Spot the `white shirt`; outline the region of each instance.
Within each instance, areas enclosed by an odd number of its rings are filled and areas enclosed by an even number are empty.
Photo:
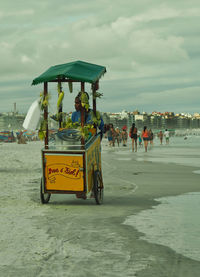
[[[165,137],[168,138],[169,138],[169,131],[165,131],[164,134]]]

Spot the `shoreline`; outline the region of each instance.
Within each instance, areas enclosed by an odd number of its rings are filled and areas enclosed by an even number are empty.
[[[135,209],[124,219],[123,223],[129,216],[138,215],[144,211],[149,211],[162,204],[159,198],[176,197],[190,193],[195,192],[195,193],[200,191],[198,174],[193,173],[200,167],[169,163],[160,163],[148,161],[138,162],[137,158],[135,153],[129,153],[135,156],[133,159],[136,169],[134,172],[135,181],[138,187],[133,197],[134,197]],[[148,245],[146,249],[141,251],[141,255],[149,252],[150,256],[152,249],[157,249],[163,253],[158,255],[157,254],[156,262],[151,268],[151,271],[147,265],[142,271],[137,272],[135,276],[194,276],[198,274],[198,269],[200,265],[199,261],[194,260],[176,252],[176,251],[168,247],[141,239],[145,234],[140,232],[133,226],[129,226],[135,234],[137,244]],[[158,263],[160,256],[164,255],[168,262],[168,267],[163,266],[163,271],[158,272]],[[149,176],[149,178],[155,176],[158,178],[149,186],[147,182],[147,178],[142,177],[145,171]],[[166,179],[162,180],[162,190],[159,190],[161,177],[161,176],[166,175]],[[181,184],[176,182],[181,175]],[[174,269],[170,271],[170,261]],[[166,257],[165,251],[170,254]],[[175,266],[172,260],[177,261]],[[143,170],[139,171],[142,165]],[[178,272],[173,275],[172,272]],[[156,172],[158,168],[160,172]],[[167,184],[169,180],[171,184]],[[123,162],[126,162],[125,158]],[[141,204],[142,200],[144,204]],[[163,265],[164,261],[161,262]]]

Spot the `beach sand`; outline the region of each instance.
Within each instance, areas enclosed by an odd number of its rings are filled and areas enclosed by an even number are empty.
[[[176,252],[171,248],[157,243],[142,239],[143,234],[133,225],[126,222],[131,216],[138,215],[142,212],[157,207],[160,203],[157,199],[162,197],[175,196],[200,191],[199,174],[194,173],[200,167],[188,166],[168,162],[152,162],[154,149],[145,154],[143,148],[136,153],[130,152],[130,142],[128,148],[109,148],[104,138],[102,155],[103,177],[105,189],[103,205],[98,206],[93,199],[81,200],[72,195],[52,195],[49,204],[45,205],[40,204],[39,192],[41,173],[41,142],[31,142],[26,145],[13,144],[0,144],[1,157],[0,164],[0,209],[1,213],[0,222],[0,277],[17,276],[60,276],[94,277],[98,276],[121,277],[127,276],[154,277],[184,277],[199,276],[200,268],[200,262]]]

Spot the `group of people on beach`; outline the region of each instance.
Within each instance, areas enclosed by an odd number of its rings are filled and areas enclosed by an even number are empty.
[[[120,130],[117,126],[115,129],[112,123],[108,124],[106,124],[104,125],[104,129],[105,137],[108,138],[109,146],[115,146],[115,143],[117,143],[118,147],[122,142],[124,147],[128,146],[127,145],[128,134],[127,131],[127,127],[125,126]]]
[[[163,138],[164,136],[166,140],[166,144],[169,144],[169,139],[170,135],[168,129],[165,129],[165,130],[164,134],[161,130],[158,134],[158,136],[160,140],[160,143],[162,146],[163,142]]]
[[[132,125],[130,129],[128,135],[127,128],[125,125],[120,131],[119,127],[114,128],[113,124],[112,123],[108,124],[105,124],[104,129],[105,137],[108,139],[109,145],[114,147],[116,142],[117,142],[118,147],[122,141],[123,145],[123,146],[127,146],[127,142],[128,136],[131,138],[132,142],[132,152],[137,152],[137,147],[139,142],[139,146],[142,147],[143,146],[142,142],[144,143],[144,147],[146,153],[147,151],[149,142],[151,147],[153,144],[154,134],[152,130],[147,128],[145,125],[142,131],[143,132],[139,132],[134,122]],[[162,130],[157,135],[160,140],[160,143],[162,146],[163,142],[163,138],[164,136],[166,140],[166,144],[169,144],[169,132],[166,128],[164,134]]]
[[[131,128],[130,129],[129,135],[132,140],[132,151],[135,152],[133,151],[137,152],[137,138],[139,142],[140,147],[141,145],[142,147],[142,139],[144,143],[145,152],[147,152],[148,142],[153,146],[153,141],[154,135],[151,129],[148,130],[146,126],[144,126],[143,130],[140,136],[139,132],[138,134],[138,129],[136,128],[135,123],[133,123]]]

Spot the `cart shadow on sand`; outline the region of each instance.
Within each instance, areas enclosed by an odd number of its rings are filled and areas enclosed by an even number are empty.
[[[103,207],[132,207],[136,207],[137,209],[141,207],[143,209],[149,209],[149,207],[159,205],[159,202],[152,199],[150,199],[144,196],[143,197],[139,197],[134,195],[120,195],[111,194],[113,195],[108,195],[104,196],[103,205]],[[93,206],[93,208],[97,207],[98,209],[99,205],[95,206],[95,199],[93,198],[89,198],[85,200],[83,199],[78,199],[73,195],[63,195],[59,194],[55,195],[56,194],[52,195],[51,199],[48,203],[49,208],[50,207],[61,206],[68,208],[66,207],[73,206]],[[39,200],[38,189],[34,189],[30,198],[31,200],[32,201],[38,204]]]

